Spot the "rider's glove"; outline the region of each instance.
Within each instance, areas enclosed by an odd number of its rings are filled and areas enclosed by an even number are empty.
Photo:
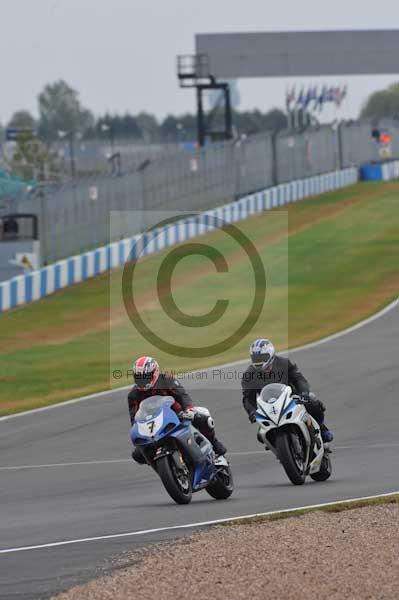
[[[297,404],[304,404],[306,400],[304,398],[302,395],[295,395],[291,398],[293,398]]]
[[[299,403],[307,405],[311,405],[313,403],[314,399],[314,395],[310,392],[305,392],[301,394],[300,397]]]
[[[193,410],[189,409],[182,411],[179,414],[179,418],[182,420],[186,420],[193,421],[195,417],[195,413]]]
[[[249,419],[251,423],[255,423],[256,421],[256,412],[251,412],[253,413],[249,414]]]

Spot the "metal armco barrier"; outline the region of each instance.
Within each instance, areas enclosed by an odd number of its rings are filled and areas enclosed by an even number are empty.
[[[0,284],[0,313],[14,307],[27,304],[50,295],[58,290],[88,279],[113,268],[121,266],[133,258],[150,254],[211,231],[219,223],[232,223],[248,218],[250,215],[268,210],[315,195],[352,185],[358,181],[358,169],[351,168],[301,180],[294,181],[246,196],[239,200],[163,227],[149,231],[142,236],[137,235],[61,261],[31,273],[16,277]],[[145,236],[145,246],[137,240]]]

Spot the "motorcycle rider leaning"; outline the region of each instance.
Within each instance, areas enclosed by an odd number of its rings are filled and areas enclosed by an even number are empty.
[[[242,381],[243,406],[248,414],[251,422],[256,422],[257,395],[261,392],[262,388],[270,383],[281,383],[290,386],[294,394],[301,396],[307,411],[319,423],[322,440],[326,443],[333,441],[333,435],[324,423],[325,405],[310,392],[310,385],[295,363],[284,357],[276,355],[274,346],[270,340],[264,339],[257,339],[250,347],[251,364],[243,374]]]
[[[172,408],[178,415],[183,412],[185,417],[191,420],[193,424],[211,443],[216,455],[220,456],[225,454],[227,450],[223,444],[216,438],[214,426],[214,422],[208,410],[201,407],[195,407],[193,402],[189,395],[179,381],[165,374],[160,373],[159,365],[155,359],[146,355],[137,359],[134,364],[133,373],[135,384],[128,395],[128,405],[131,423],[133,425],[136,413],[138,411],[141,401],[152,396],[160,395],[173,397],[175,401]],[[139,448],[136,446],[132,453],[132,458],[137,462],[144,465],[146,462]]]

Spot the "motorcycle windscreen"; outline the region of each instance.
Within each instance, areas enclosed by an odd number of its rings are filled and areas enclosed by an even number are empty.
[[[278,400],[285,390],[287,386],[283,384],[275,383],[274,384],[270,384],[264,387],[261,392],[261,400],[267,403],[272,403]]]
[[[136,420],[144,420],[149,417],[153,417],[158,414],[163,407],[171,407],[174,403],[174,399],[169,396],[153,396],[141,401],[139,409],[136,414]]]

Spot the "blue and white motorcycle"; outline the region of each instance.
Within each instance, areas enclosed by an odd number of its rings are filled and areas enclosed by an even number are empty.
[[[306,406],[299,396],[292,395],[292,387],[277,383],[265,386],[257,399],[256,421],[259,425],[258,440],[274,453],[281,463],[288,477],[294,485],[303,485],[308,474],[314,481],[325,481],[331,476],[332,470],[329,445],[323,443],[319,426],[306,410]]]
[[[225,457],[216,457],[211,444],[192,424],[191,420],[180,419],[171,407],[175,401],[172,397],[158,396],[153,396],[142,401],[135,417],[135,421],[131,430],[131,439],[134,445],[140,449],[146,461],[158,474],[171,498],[178,504],[187,504],[191,501],[192,493],[205,489],[209,495],[216,499],[226,499],[233,493],[233,478],[229,464]],[[208,411],[196,406],[195,411]]]

